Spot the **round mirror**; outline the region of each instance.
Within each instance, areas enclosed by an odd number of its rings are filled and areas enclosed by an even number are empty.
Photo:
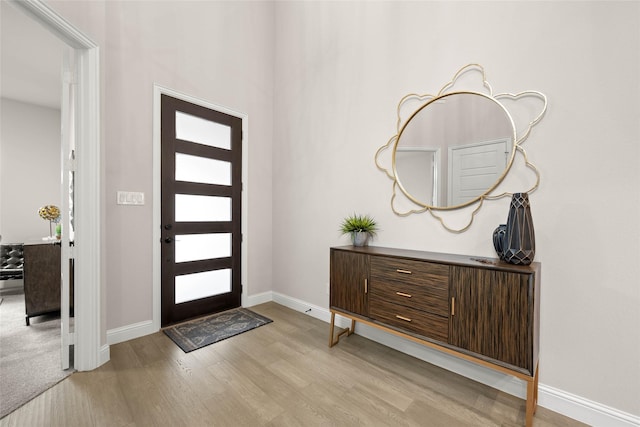
[[[516,130],[512,118],[502,104],[490,96],[473,92],[452,92],[432,99],[412,114],[399,132],[392,154],[393,173],[400,189],[408,198],[419,205],[434,209],[450,209],[462,207],[473,203],[491,191],[501,182],[511,166],[515,153]]]

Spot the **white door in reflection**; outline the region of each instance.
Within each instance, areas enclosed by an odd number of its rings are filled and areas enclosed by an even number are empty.
[[[163,269],[162,274],[162,324],[166,325],[190,318],[240,306],[240,281],[241,153],[241,119],[217,111],[164,95],[162,95],[162,242]]]
[[[448,151],[448,206],[454,206],[466,203],[483,194],[497,183],[501,175],[505,173],[510,152],[508,148],[509,139],[502,139],[452,147]]]

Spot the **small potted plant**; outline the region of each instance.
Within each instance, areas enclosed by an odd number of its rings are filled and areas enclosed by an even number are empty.
[[[377,233],[378,229],[376,221],[371,217],[367,215],[359,215],[355,214],[346,217],[343,221],[340,228],[341,234],[348,234],[351,236],[352,244],[355,246],[366,246],[370,237],[372,238]]]

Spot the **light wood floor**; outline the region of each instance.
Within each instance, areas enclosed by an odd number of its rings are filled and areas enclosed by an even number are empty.
[[[111,361],[94,371],[76,373],[1,420],[0,426],[326,426],[520,426],[524,424],[524,401],[462,377],[355,335],[344,339],[335,347],[328,348],[328,324],[274,303],[267,303],[251,309],[272,319],[273,323],[185,355],[163,332],[111,346]],[[577,426],[582,424],[538,406],[534,426]]]

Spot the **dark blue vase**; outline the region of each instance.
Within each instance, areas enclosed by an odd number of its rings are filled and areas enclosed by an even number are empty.
[[[501,224],[494,230],[493,235],[493,241],[494,247],[500,259],[502,259],[503,254],[504,250],[503,243],[504,245],[504,239],[506,232],[506,224]]]
[[[533,261],[535,254],[535,235],[529,201],[528,193],[514,193],[512,199],[506,225],[501,225],[493,232],[493,239],[494,247],[500,259],[511,264],[524,265],[529,265]]]

